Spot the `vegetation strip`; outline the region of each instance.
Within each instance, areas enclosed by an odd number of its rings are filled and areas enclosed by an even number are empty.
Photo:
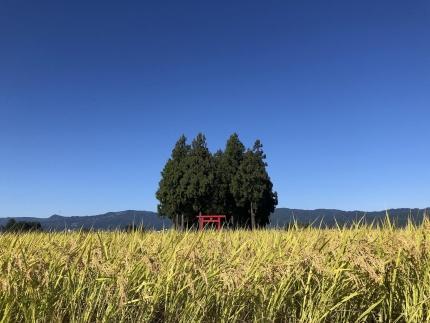
[[[171,231],[143,233],[139,232],[3,233],[0,237],[0,322],[36,321],[109,322],[296,322],[387,322],[397,320],[401,322],[429,322],[430,277],[429,240],[430,226],[427,221],[421,226],[410,225],[398,230],[388,223],[384,227],[374,228],[365,225],[327,230],[311,228],[296,228],[281,230],[183,232]]]

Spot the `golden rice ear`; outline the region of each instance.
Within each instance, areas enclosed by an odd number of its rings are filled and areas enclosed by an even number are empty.
[[[427,230],[430,230],[430,215],[426,213],[423,218],[422,227]]]
[[[80,321],[199,322],[385,322],[429,322],[428,305],[428,292],[430,284],[430,267],[428,231],[429,219],[425,218],[422,225],[411,225],[407,228],[373,227],[364,223],[335,229],[291,227],[291,230],[244,230],[204,231],[188,230],[180,232],[172,229],[164,231],[102,232],[98,231],[7,233],[0,234],[0,320],[7,322],[40,321]]]

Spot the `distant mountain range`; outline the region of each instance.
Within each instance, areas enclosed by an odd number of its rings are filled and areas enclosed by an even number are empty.
[[[164,228],[170,228],[172,224],[169,219],[160,217],[156,212],[145,211],[125,210],[127,211],[113,212],[109,212],[104,214],[88,216],[76,216],[68,217],[57,215],[53,215],[47,218],[25,217],[18,217],[14,220],[21,221],[33,221],[40,222],[44,230],[51,230],[58,231],[66,229],[76,230],[81,228],[86,229],[92,229],[107,230],[123,228],[130,224],[143,225],[146,229],[160,230]],[[4,225],[10,218],[0,218],[0,225]]]
[[[366,223],[379,222],[384,221],[387,213],[391,221],[400,226],[404,226],[410,218],[414,223],[420,223],[426,213],[430,215],[430,208],[426,209],[392,209],[385,211],[368,212],[358,211],[345,211],[333,209],[323,209],[309,210],[282,208],[279,208],[272,214],[270,227],[283,227],[287,226],[295,221],[300,224],[306,225],[334,227],[337,224],[341,226],[350,224],[360,220]],[[21,217],[14,218],[18,221],[33,221],[40,222],[44,230],[52,230],[57,231],[67,229],[75,230],[80,228],[87,229],[111,230],[112,229],[123,228],[130,224],[143,225],[146,229],[157,230],[171,227],[172,223],[169,219],[161,217],[156,212],[145,211],[127,210],[118,212],[111,212],[103,214],[90,216],[78,216],[66,217],[58,215],[53,215],[49,218]],[[5,225],[9,218],[0,218],[0,226]]]
[[[333,227],[337,225],[341,226],[348,225],[360,221],[367,224],[374,223],[381,223],[386,219],[387,215],[392,223],[401,227],[406,225],[409,219],[414,223],[418,224],[422,222],[425,215],[430,215],[430,208],[420,209],[410,209],[404,208],[392,209],[381,211],[366,212],[362,211],[345,211],[333,209],[322,209],[308,210],[296,209],[280,208],[275,210],[271,217],[271,227],[282,227],[287,226],[295,221],[300,224],[311,225],[315,227],[322,226]]]

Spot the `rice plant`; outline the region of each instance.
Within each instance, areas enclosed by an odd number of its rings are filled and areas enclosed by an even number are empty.
[[[423,322],[430,321],[430,280],[429,237],[430,227],[427,222],[419,226],[410,225],[397,230],[389,222],[382,226],[374,227],[359,224],[350,228],[322,229],[297,227],[284,230],[177,232],[172,230],[161,232],[89,232],[0,234],[0,322]]]

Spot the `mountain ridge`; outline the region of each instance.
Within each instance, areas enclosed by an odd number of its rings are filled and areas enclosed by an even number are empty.
[[[409,218],[413,223],[420,223],[426,214],[429,215],[430,208],[403,208],[391,209],[380,211],[346,211],[335,209],[324,209],[322,208],[310,210],[287,208],[277,208],[271,216],[271,222],[269,227],[284,227],[296,222],[303,225],[308,225],[333,227],[337,225],[349,225],[360,220],[364,223],[381,222],[386,218],[387,211],[391,221],[400,226],[405,226]],[[32,221],[40,222],[44,230],[49,230],[58,231],[68,229],[72,230],[83,229],[88,229],[109,230],[123,228],[130,224],[143,225],[146,229],[159,230],[172,227],[172,222],[167,218],[161,217],[155,212],[150,211],[128,210],[114,211],[101,214],[84,216],[65,216],[54,214],[47,218],[29,217],[12,217],[18,221]],[[5,224],[11,217],[0,218],[0,226]]]

